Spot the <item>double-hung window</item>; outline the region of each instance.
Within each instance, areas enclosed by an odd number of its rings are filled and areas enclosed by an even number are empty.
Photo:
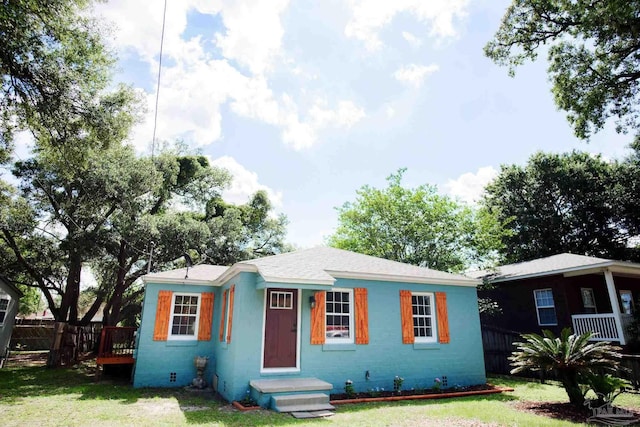
[[[555,307],[552,290],[550,289],[539,289],[534,291],[534,296],[538,318],[538,322],[540,326],[548,326],[557,325],[557,320]]]
[[[354,339],[353,316],[354,312],[353,297],[353,289],[337,289],[335,290],[326,292],[326,325],[325,329],[326,333],[326,343],[353,343]]]
[[[10,299],[8,296],[4,295],[0,295],[0,326],[4,324],[7,313],[9,310]]]
[[[199,312],[199,294],[174,294],[174,298],[172,307],[170,325],[170,339],[186,340],[193,339],[197,339]]]
[[[435,308],[434,293],[412,293],[411,297],[413,321],[413,325],[415,342],[436,342],[436,327]]]

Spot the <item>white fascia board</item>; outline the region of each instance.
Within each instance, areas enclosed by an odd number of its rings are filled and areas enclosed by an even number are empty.
[[[221,285],[212,280],[192,279],[187,278],[185,279],[176,278],[158,277],[153,277],[147,278],[143,275],[142,280],[145,285],[150,283],[157,284],[169,284],[188,285],[211,286],[219,286]]]
[[[401,282],[440,285],[465,286],[476,287],[482,283],[482,281],[478,279],[467,279],[432,278],[398,275],[390,275],[370,273],[353,272],[327,271],[326,272],[336,278],[369,280],[382,281]]]
[[[548,276],[561,274],[566,277],[570,277],[601,273],[608,269],[613,272],[632,274],[640,275],[640,264],[615,261],[607,261],[600,263],[559,269],[542,272],[519,275],[508,276],[489,280],[492,283],[496,283],[508,281],[525,279]]]
[[[225,271],[224,273],[214,280],[217,286],[221,286],[222,285],[236,275],[242,272],[258,272],[258,268],[254,265],[241,263],[236,263]]]
[[[274,277],[261,275],[266,283],[278,283],[299,284],[322,285],[329,286],[333,286],[335,282],[335,279],[312,279],[296,278],[278,277]]]

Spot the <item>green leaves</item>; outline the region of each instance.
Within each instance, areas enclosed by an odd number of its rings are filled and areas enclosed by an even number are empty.
[[[500,221],[511,233],[502,235],[504,246],[503,254],[506,262],[518,262],[568,252],[617,259],[628,259],[633,256],[627,247],[631,228],[627,214],[634,211],[632,200],[637,199],[629,186],[637,185],[632,178],[622,180],[623,172],[630,175],[632,170],[638,171],[637,166],[623,166],[586,153],[574,152],[563,154],[535,153],[524,167],[516,165],[503,165],[500,174],[485,190],[485,196],[482,202],[485,208],[496,215]],[[627,212],[623,212],[621,207],[626,207]]]
[[[580,335],[572,334],[570,328],[564,328],[558,338],[550,330],[544,330],[542,336],[537,334],[523,334],[522,338],[526,341],[513,343],[517,348],[509,359],[513,368],[510,372],[513,374],[528,370],[535,371],[554,372],[562,382],[572,403],[582,405],[584,398],[584,393],[580,386],[580,382],[589,375],[598,374],[602,371],[616,372],[621,359],[620,348],[603,341],[589,341],[594,335],[590,332]]]
[[[515,74],[515,68],[528,60],[535,60],[540,50],[548,50],[549,76],[553,85],[552,90],[557,106],[567,112],[567,117],[577,137],[585,139],[602,128],[609,117],[616,117],[618,132],[638,131],[640,124],[639,112],[640,46],[640,18],[637,13],[640,6],[639,1],[613,0],[600,1],[586,0],[513,0],[504,16],[500,27],[493,38],[485,47],[485,54],[500,65],[508,66],[510,75]]]
[[[448,197],[439,195],[434,186],[424,185],[411,189],[402,187],[401,182],[404,169],[400,169],[397,173],[389,176],[387,189],[378,189],[366,186],[358,190],[356,200],[338,208],[339,226],[328,242],[331,246],[389,259],[446,271],[459,272],[473,264],[477,266],[490,260],[500,242],[501,228],[490,211],[476,211]]]

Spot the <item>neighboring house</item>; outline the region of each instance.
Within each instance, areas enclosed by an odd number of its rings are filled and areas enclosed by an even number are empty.
[[[23,295],[21,291],[7,280],[1,277],[0,278],[0,367],[1,367],[8,350],[8,348],[14,325],[15,317],[18,311],[19,305],[19,300]]]
[[[501,266],[492,271],[481,271],[467,274],[475,278],[484,278],[496,286],[493,290],[481,292],[481,296],[489,296],[498,303],[502,311],[499,315],[482,317],[483,324],[492,325],[522,333],[539,333],[544,329],[550,329],[557,334],[565,327],[572,327],[574,332],[581,333],[588,331],[598,332],[597,340],[616,341],[623,345],[629,341],[626,328],[632,319],[636,302],[640,296],[640,264],[565,253],[531,261]]]
[[[357,392],[378,387],[392,389],[394,376],[404,377],[404,388],[431,388],[436,377],[444,379],[449,387],[485,383],[485,377],[476,288],[479,281],[465,277],[327,247],[319,247],[234,264],[230,267],[203,265],[144,276],[145,294],[135,359],[134,386],[187,386],[195,376],[194,356],[209,356],[209,361],[204,378],[227,400],[241,400],[249,390],[262,406],[277,406],[269,397],[283,392],[320,391],[343,393],[346,380],[352,380]]]

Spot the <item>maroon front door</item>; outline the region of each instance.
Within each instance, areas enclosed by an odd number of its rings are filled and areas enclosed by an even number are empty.
[[[296,367],[297,332],[298,290],[292,289],[267,289],[265,325],[264,360],[264,368],[287,368]]]

